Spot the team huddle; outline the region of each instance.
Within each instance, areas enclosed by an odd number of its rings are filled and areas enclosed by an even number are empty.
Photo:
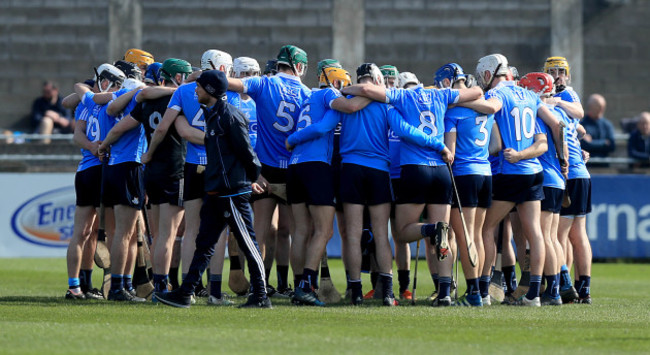
[[[158,63],[149,52],[131,48],[120,61],[99,65],[92,80],[76,84],[63,105],[76,109],[74,142],[81,147],[83,158],[75,175],[76,205],[73,236],[67,252],[68,288],[65,298],[144,302],[148,300],[186,309],[200,297],[206,297],[209,305],[234,305],[233,301],[222,289],[222,274],[227,247],[230,260],[229,287],[236,294],[249,296],[241,308],[271,308],[271,297],[291,298],[292,304],[319,306],[342,299],[330,280],[326,251],[336,220],[347,281],[345,296],[354,306],[375,297],[388,307],[415,300],[415,278],[410,292],[411,242],[422,242],[435,291],[429,298],[432,306],[487,306],[497,302],[514,305],[535,306],[590,302],[591,250],[586,232],[586,216],[591,210],[591,184],[579,138],[586,133],[578,121],[585,115],[578,96],[570,86],[570,66],[564,57],[548,57],[542,71],[520,76],[501,53],[480,57],[473,77],[455,63],[445,64],[434,73],[434,86],[424,87],[412,72],[399,72],[395,66],[363,63],[356,70],[356,85],[338,61],[326,58],[318,63],[318,88],[310,89],[301,82],[307,71],[307,52],[288,44],[262,70],[256,60],[211,49],[202,54],[200,68],[195,68],[186,60],[171,58]],[[457,259],[461,262],[468,290],[460,297],[452,297],[458,277]],[[102,290],[91,286],[93,262],[105,270]],[[364,295],[360,273],[370,272],[372,287]],[[393,293],[393,257],[397,266],[399,292]],[[278,288],[267,283],[275,260]],[[518,283],[514,266],[518,260],[522,274]],[[293,273],[293,290],[289,283],[289,264]],[[201,282],[207,268],[208,288]],[[394,246],[394,256],[389,239],[389,226]]]

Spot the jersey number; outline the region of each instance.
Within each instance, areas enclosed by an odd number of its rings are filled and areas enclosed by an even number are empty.
[[[192,118],[191,125],[195,127],[200,127],[205,128],[205,120],[203,116],[203,112],[202,109],[199,109],[194,117]]]
[[[475,139],[475,144],[478,146],[483,147],[488,142],[489,134],[488,130],[486,128],[487,120],[487,116],[477,116],[475,120],[476,125],[480,125],[479,132],[483,134],[482,139]]]
[[[524,138],[528,139],[532,138],[534,134],[535,125],[534,118],[535,120],[535,115],[533,111],[530,107],[524,107],[522,114],[519,107],[514,107],[510,113],[514,118],[515,122],[516,138],[517,142],[522,140],[522,130]]]
[[[286,125],[282,125],[278,122],[273,123],[273,127],[282,132],[288,132],[293,129],[294,123],[293,117],[290,115],[295,112],[296,107],[294,103],[287,102],[285,101],[281,101],[276,114],[277,118],[282,118],[287,121]]]
[[[430,136],[437,136],[438,132],[436,125],[435,126],[436,120],[434,114],[430,111],[422,111],[419,118],[420,120],[420,124],[417,128],[422,131],[426,134]]]
[[[300,130],[305,128],[311,125],[312,121],[312,120],[309,114],[310,112],[310,106],[309,104],[305,106],[305,107],[301,112],[300,116],[298,121],[297,130]],[[305,122],[305,125],[301,125],[302,122]]]
[[[149,126],[154,130],[156,129],[160,122],[162,118],[161,114],[158,112],[153,112],[149,117]]]

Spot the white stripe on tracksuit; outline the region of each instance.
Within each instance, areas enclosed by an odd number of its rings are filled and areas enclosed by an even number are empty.
[[[241,214],[234,204],[232,199],[233,198],[229,197],[230,206],[233,214],[233,218],[241,232],[243,239],[254,258],[258,267],[264,284],[264,288],[266,289],[266,277],[265,273],[264,264],[260,254],[258,250],[255,246],[249,233],[245,223]]]

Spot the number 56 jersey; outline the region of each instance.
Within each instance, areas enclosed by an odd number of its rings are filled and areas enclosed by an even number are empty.
[[[255,149],[262,164],[278,168],[287,169],[291,154],[285,149],[285,140],[295,129],[303,103],[310,97],[311,91],[297,77],[278,72],[274,77],[252,77],[243,79],[244,92],[253,98],[257,106],[258,136]]]
[[[486,93],[486,100],[494,98],[502,102],[502,108],[493,115],[499,128],[503,143],[503,149],[511,148],[517,151],[522,151],[533,144],[535,134],[541,133],[540,128],[537,123],[537,110],[542,103],[538,96],[531,91],[517,86],[511,81],[504,81]],[[525,175],[535,174],[542,171],[542,166],[537,158],[522,160],[513,164],[505,160],[500,152],[500,162],[498,172],[502,174]]]

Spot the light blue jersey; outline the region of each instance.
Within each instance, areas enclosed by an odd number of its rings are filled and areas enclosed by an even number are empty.
[[[435,166],[447,164],[442,159],[440,152],[444,147],[444,116],[448,105],[457,103],[459,96],[459,91],[454,89],[425,89],[420,85],[412,89],[395,89],[386,91],[386,96],[409,124],[416,127],[425,134],[434,138],[440,142],[439,149],[423,148],[409,142],[402,142],[400,149],[400,164],[405,165],[409,164]]]
[[[257,139],[257,119],[256,106],[255,101],[250,98],[244,101],[240,96],[240,108],[241,110],[249,121],[249,128],[248,126],[250,142],[252,147],[255,148]]]
[[[390,165],[390,175],[391,179],[396,179],[401,177],[400,152],[400,138],[391,128],[388,132],[389,147]]]
[[[253,98],[257,105],[258,139],[256,145],[256,151],[261,163],[272,167],[287,168],[291,154],[286,150],[285,141],[289,134],[295,130],[295,126],[298,120],[303,103],[312,95],[310,89],[303,85],[298,77],[292,76],[283,73],[279,73],[272,77],[251,77],[243,79],[244,92]]]
[[[311,125],[298,132],[303,140],[313,139],[334,130],[339,122],[341,123],[340,144],[340,153],[343,163],[350,163],[389,172],[390,160],[388,149],[388,131],[391,127],[395,133],[402,138],[404,142],[409,142],[424,147],[439,150],[443,144],[434,137],[428,135],[408,124],[393,106],[377,102],[371,102],[367,107],[355,113],[346,114],[333,110],[328,111],[322,121]]]
[[[95,94],[91,92],[87,92],[82,98],[80,105],[84,106],[87,114],[79,116],[79,120],[83,120],[85,116],[86,126],[86,136],[90,142],[103,141],[115,122],[114,118],[106,113],[108,105],[98,105],[92,100]],[[82,160],[80,163],[77,171],[81,171],[93,166],[101,164],[98,158],[93,155],[89,150],[82,149]]]
[[[313,161],[331,164],[334,136],[334,132],[330,131],[323,135],[314,139],[300,142],[300,131],[305,128],[313,124],[320,122],[331,108],[333,101],[342,96],[338,90],[330,88],[314,91],[308,100],[303,105],[296,129],[297,132],[289,136],[289,144],[297,143],[292,151],[290,164],[296,164]]]
[[[569,166],[568,179],[587,179],[591,177],[586,167],[586,164],[583,158],[582,151],[578,137],[577,128],[580,120],[571,118],[560,108],[556,106],[552,111],[558,118],[563,120],[567,126],[565,136],[568,149],[568,162]]]
[[[115,165],[127,162],[132,162],[141,163],[141,157],[147,149],[147,144],[144,127],[139,125],[134,128],[124,133],[118,140],[111,145],[109,165]],[[137,92],[122,112],[117,116],[108,116],[113,118],[116,124],[124,117],[129,114],[132,109],[137,105],[136,97]],[[114,94],[114,99],[128,92],[126,89],[121,89]]]
[[[578,95],[577,94],[573,89],[572,87],[566,87],[563,91],[555,94],[552,96],[561,98],[563,101],[572,102],[576,102],[580,103],[581,102]]]
[[[494,115],[486,115],[480,114],[471,109],[463,107],[455,107],[446,111],[445,118],[445,132],[456,132],[456,146],[454,162],[452,167],[454,176],[471,175],[476,175],[491,176],[491,171],[490,163],[488,160],[490,138],[494,121]]]
[[[541,118],[537,118],[537,123],[539,126],[542,133],[547,135],[548,146],[548,150],[538,158],[543,168],[544,179],[543,186],[565,190],[565,184],[564,177],[562,176],[560,164],[557,155],[557,151],[555,147],[552,131],[543,121]],[[549,109],[554,110],[550,106]]]
[[[178,87],[169,102],[168,107],[179,112],[185,116],[189,124],[194,128],[205,131],[205,122],[204,113],[198,100],[198,96],[196,93],[196,82],[191,82]],[[207,159],[204,145],[192,143],[187,141],[187,150],[185,159],[187,163],[199,165],[207,165]],[[239,95],[231,91],[226,91],[227,99],[229,103],[239,108],[240,102]]]
[[[528,90],[517,86],[511,81],[504,81],[486,93],[486,99],[494,98],[500,101],[503,106],[494,116],[502,137],[503,149],[511,148],[519,152],[531,146],[534,142],[535,130],[539,128],[536,122],[537,112],[538,108],[541,103],[540,99],[532,92]],[[500,168],[499,173],[505,174],[522,175],[536,174],[542,171],[542,167],[537,158],[522,160],[516,163],[510,163],[503,158],[503,154],[500,152]]]

